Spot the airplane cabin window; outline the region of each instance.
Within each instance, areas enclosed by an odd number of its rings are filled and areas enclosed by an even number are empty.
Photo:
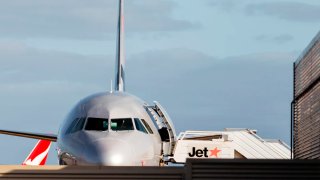
[[[137,130],[145,133],[148,134],[147,130],[145,128],[141,122],[138,118],[134,118],[135,125]]]
[[[76,124],[78,122],[78,118],[77,118],[73,121],[72,122],[69,126],[65,132],[65,134],[70,134],[73,128]]]
[[[153,135],[153,132],[151,128],[147,122],[143,119],[141,119],[142,122],[145,126],[151,135],[152,133]]]
[[[111,129],[114,131],[121,131],[130,130],[134,130],[133,123],[132,124],[132,119],[130,118],[124,118],[122,119],[111,119]]]
[[[85,130],[94,131],[104,131],[108,130],[108,119],[101,118],[97,118],[89,117],[88,116],[86,125]]]
[[[79,118],[78,123],[73,127],[75,128],[73,128],[71,133],[76,132],[82,130],[85,122],[85,118]]]
[[[86,118],[76,118],[71,124],[68,129],[67,128],[66,134],[69,134],[82,130],[84,125],[85,119]]]

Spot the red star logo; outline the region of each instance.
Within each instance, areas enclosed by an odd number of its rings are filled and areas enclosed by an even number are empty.
[[[210,151],[210,156],[213,156],[218,157],[218,153],[222,150],[218,150],[217,146],[215,149],[211,150]]]

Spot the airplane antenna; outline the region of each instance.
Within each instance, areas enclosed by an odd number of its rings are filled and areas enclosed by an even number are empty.
[[[110,89],[110,93],[112,93],[113,89],[113,83],[111,79],[111,83],[110,86],[111,84]]]
[[[118,24],[117,35],[117,43],[116,62],[116,69],[115,85],[114,90],[117,91],[121,91],[121,92],[125,91],[125,75],[124,71],[125,63],[124,41],[124,14],[123,10],[124,6],[123,0],[119,0]]]

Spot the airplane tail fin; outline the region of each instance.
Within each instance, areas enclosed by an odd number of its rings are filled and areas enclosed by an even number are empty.
[[[123,13],[124,4],[123,0],[119,0],[119,11],[117,37],[117,46],[116,59],[115,84],[114,89],[115,87],[115,91],[125,91],[125,75],[124,71],[125,63],[124,41],[124,11]]]
[[[50,149],[51,141],[45,140],[39,140],[38,142],[28,156],[22,164],[23,165],[45,165],[49,150]]]

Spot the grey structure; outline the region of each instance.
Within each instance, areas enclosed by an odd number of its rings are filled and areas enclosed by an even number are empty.
[[[293,130],[293,154],[295,159],[320,159],[320,31],[304,51],[298,59],[294,64],[294,98],[292,104],[292,110],[293,120],[292,124]]]
[[[280,180],[291,179],[320,179],[320,161],[316,160],[256,160],[213,159],[188,159],[185,166],[175,167],[132,167],[98,166],[28,166],[0,165],[0,179],[35,179],[39,180],[44,179],[57,179],[61,180],[74,179],[82,180],[87,179],[93,180],[94,179],[129,179],[127,180],[135,179],[148,180],[152,179],[163,180],[190,180],[194,179],[201,180],[226,180],[237,179],[241,180],[248,179]]]

